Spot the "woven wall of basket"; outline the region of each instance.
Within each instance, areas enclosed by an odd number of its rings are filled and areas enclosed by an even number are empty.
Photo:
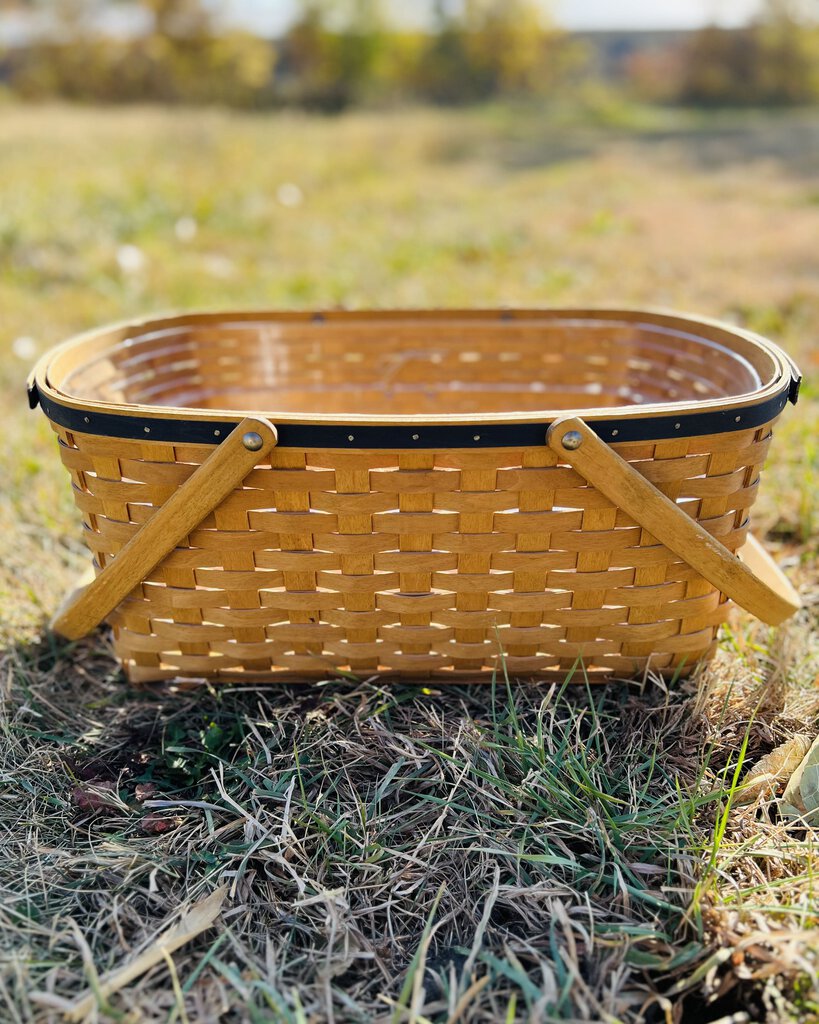
[[[73,595],[54,621],[56,631],[77,638],[107,618],[122,665],[135,682],[180,677],[251,680],[329,677],[335,670],[448,679],[490,678],[504,657],[510,676],[561,677],[582,664],[575,678],[686,670],[710,653],[731,599],[773,623],[798,608],[798,597],[747,530],[774,422],[798,390],[798,372],[776,345],[747,332],[701,319],[643,311],[556,310],[478,312],[189,315],[127,324],[75,338],[48,353],[34,370],[29,393],[51,420],[94,560],[96,580]]]

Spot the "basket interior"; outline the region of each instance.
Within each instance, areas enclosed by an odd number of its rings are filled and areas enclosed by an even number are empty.
[[[662,323],[634,320],[567,316],[470,320],[467,314],[462,319],[352,317],[322,320],[252,319],[142,325],[74,364],[51,380],[54,387],[75,398],[113,403],[208,409],[275,411],[288,414],[363,414],[379,416],[513,413],[713,400],[755,392],[766,369],[714,337]]]

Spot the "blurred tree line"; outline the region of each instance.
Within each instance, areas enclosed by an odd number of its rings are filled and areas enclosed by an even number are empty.
[[[428,28],[400,29],[390,21],[380,0],[302,0],[300,16],[280,44],[280,94],[286,101],[338,110],[354,102],[376,98],[410,98],[443,103],[475,102],[495,96],[539,94],[553,88],[577,62],[578,51],[569,38],[545,17],[543,0],[463,0],[458,4],[436,0]]]
[[[256,107],[291,104],[337,112],[352,104],[406,99],[450,104],[475,102],[501,96],[541,96],[596,74],[593,48],[560,31],[546,15],[543,0],[434,0],[431,21],[412,29],[391,20],[386,0],[299,0],[295,20],[276,42],[221,24],[215,0],[0,0],[0,11],[15,9],[34,15],[31,39],[0,54],[0,75],[14,92],[32,98],[59,96],[83,101],[209,103]],[[732,30],[708,27],[675,44],[635,52],[620,69],[624,84],[641,99],[702,104],[806,103],[819,99],[819,0],[766,0],[762,14],[748,27]],[[141,17],[139,31],[105,32],[101,11],[114,9]]]
[[[105,31],[100,19],[101,4],[95,0],[3,0],[3,8],[16,8],[35,16],[33,37],[24,45],[8,49],[3,56],[4,77],[13,91],[31,99],[56,96],[85,101],[125,102],[132,101],[251,104],[269,88],[275,55],[269,43],[247,32],[218,30],[211,7],[200,0],[139,0],[146,30],[124,33]]]
[[[743,28],[728,29],[710,25],[693,34],[680,46],[665,45],[633,55],[624,70],[624,76],[635,94],[645,99],[705,106],[745,106],[807,104],[819,101],[819,0],[766,0],[755,20]]]
[[[731,31],[709,27],[697,34],[684,55],[679,82],[679,96],[684,101],[706,105],[800,104],[815,101],[819,96],[819,4],[814,0],[768,0],[757,20],[747,27]]]
[[[406,98],[444,102],[471,102],[498,95],[535,93],[553,87],[571,62],[573,46],[544,16],[542,0],[464,0],[456,5],[437,0],[431,26],[414,29],[399,27],[388,17],[384,0],[300,0],[292,27],[276,42],[221,25],[213,0],[120,0],[120,8],[142,8],[146,30],[117,34],[101,30],[100,0],[0,0],[0,7],[47,13],[29,44],[8,49],[2,57],[3,77],[14,91],[32,99],[56,95],[79,100],[185,102],[221,102],[236,106],[303,105],[332,111],[375,99]]]

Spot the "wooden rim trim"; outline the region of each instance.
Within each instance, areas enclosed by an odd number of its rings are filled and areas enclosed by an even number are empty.
[[[228,420],[231,426],[246,415],[273,419],[280,427],[286,424],[345,427],[462,426],[539,423],[540,427],[566,414],[561,410],[475,414],[405,415],[352,415],[276,413],[269,410],[226,409],[213,411],[188,407],[145,405],[86,400],[60,390],[61,374],[97,355],[127,343],[134,333],[184,327],[257,323],[274,324],[342,323],[427,324],[460,322],[482,324],[496,322],[529,323],[580,320],[608,321],[694,333],[706,340],[722,346],[739,358],[752,361],[760,374],[761,386],[750,392],[713,399],[585,409],[577,411],[586,421],[632,420],[734,411],[762,403],[786,389],[794,401],[799,378],[797,369],[777,346],[753,333],[706,318],[673,314],[662,310],[594,309],[397,311],[308,313],[232,312],[181,315],[126,323],[73,338],[42,356],[30,379],[30,397],[35,405],[39,396],[58,406],[92,415],[125,415],[137,419],[181,420],[213,425],[211,429],[221,429]],[[696,433],[714,432],[697,428]]]

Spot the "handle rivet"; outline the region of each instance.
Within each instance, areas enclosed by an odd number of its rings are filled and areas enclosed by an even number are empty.
[[[577,449],[582,445],[583,439],[582,435],[579,431],[572,430],[563,435],[561,440],[563,447],[567,450],[573,451]]]
[[[263,445],[263,439],[259,433],[251,431],[244,434],[242,438],[242,444],[247,450],[252,452],[259,451]]]

